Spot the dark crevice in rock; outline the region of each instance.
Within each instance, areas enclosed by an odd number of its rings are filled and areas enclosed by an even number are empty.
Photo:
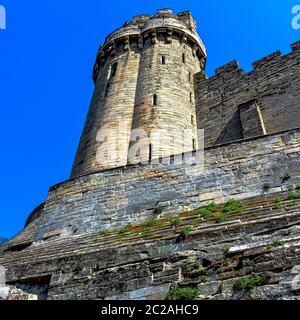
[[[32,243],[21,243],[23,244],[14,245],[16,246],[11,246],[4,250],[3,252],[18,252],[22,251],[31,246]]]

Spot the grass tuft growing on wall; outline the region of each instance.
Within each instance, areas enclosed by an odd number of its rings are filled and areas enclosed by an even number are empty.
[[[238,290],[242,290],[249,291],[261,286],[265,283],[265,277],[262,275],[257,274],[255,275],[242,277],[236,280],[234,284],[234,288]]]
[[[199,289],[195,288],[187,287],[182,287],[184,288],[177,287],[177,288],[170,290],[169,294],[168,292],[167,300],[175,300],[179,301],[190,300],[194,300],[199,294]]]

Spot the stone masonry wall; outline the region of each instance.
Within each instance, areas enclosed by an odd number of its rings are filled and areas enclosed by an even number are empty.
[[[198,127],[205,130],[205,145],[210,146],[224,143],[249,137],[249,133],[252,136],[258,136],[262,134],[261,126],[259,117],[255,117],[256,122],[250,122],[245,131],[241,122],[239,106],[249,102],[255,99],[260,111],[263,124],[267,133],[274,133],[280,131],[299,127],[300,123],[300,114],[299,110],[300,96],[300,41],[292,45],[292,52],[286,55],[282,55],[279,51],[272,54],[258,61],[253,63],[253,71],[246,73],[239,67],[236,60],[216,70],[216,75],[208,80],[204,73],[198,73],[196,83],[196,97],[197,121]],[[253,130],[248,127],[253,125]]]
[[[131,50],[124,51],[122,46],[117,46],[115,56],[110,57],[99,73],[94,92],[91,104],[87,117],[84,130],[82,135],[72,171],[71,176],[82,174],[99,170],[126,165],[134,105],[139,65],[140,55],[137,51],[137,42],[134,43]],[[116,67],[114,76],[111,74],[114,63]],[[107,151],[107,157],[102,155]],[[98,132],[103,132],[102,137]],[[109,141],[105,141],[109,135]]]
[[[152,158],[156,158],[193,150],[193,137],[197,148],[197,132],[195,102],[194,91],[194,75],[201,70],[198,58],[193,53],[193,47],[178,36],[173,35],[168,41],[166,33],[157,33],[157,42],[154,46],[150,37],[145,40],[144,47],[142,51],[134,111],[132,129],[138,129],[143,128],[152,139]],[[149,160],[149,148],[146,147],[137,158],[135,154],[129,155],[130,164],[137,163],[143,160]],[[156,139],[152,129],[163,129],[163,135],[158,135]],[[183,129],[187,129],[191,131],[184,135],[183,141],[177,141],[181,136]],[[155,93],[157,96],[157,106],[152,106],[152,100]],[[183,53],[185,56],[185,62],[181,61]],[[148,146],[148,136],[145,142]],[[138,144],[143,144],[143,138]],[[163,57],[164,63],[160,62]],[[132,147],[135,143],[136,142],[132,142]]]
[[[37,239],[49,238],[64,233],[70,234],[97,233],[101,230],[139,222],[148,218],[155,217],[155,209],[163,207],[162,216],[200,207],[206,205],[213,200],[219,203],[224,202],[231,198],[244,199],[260,195],[267,189],[269,193],[279,192],[286,189],[287,185],[282,178],[287,172],[290,176],[289,183],[295,183],[300,181],[300,130],[298,129],[255,139],[251,139],[205,150],[205,167],[203,172],[201,164],[188,165],[187,164],[132,166],[105,171],[77,178],[60,184],[51,188],[45,205],[37,232]]]
[[[173,287],[189,287],[199,290],[195,299],[203,300],[299,300],[300,252],[300,200],[290,200],[287,192],[261,196],[242,201],[243,213],[230,213],[227,220],[222,223],[216,223],[214,216],[204,219],[196,212],[182,213],[177,216],[178,220],[176,226],[171,222],[174,218],[156,220],[155,225],[145,227],[144,232],[138,231],[137,226],[93,235],[82,235],[50,239],[46,241],[35,242],[23,250],[0,249],[0,264],[6,268],[6,285],[0,287],[0,299],[29,299],[29,295],[37,299],[85,299],[140,300],[165,299]],[[253,282],[258,277],[259,281],[250,290],[236,285],[248,278]],[[184,239],[180,236],[181,230],[188,227],[192,230]],[[279,199],[275,205],[274,199]]]

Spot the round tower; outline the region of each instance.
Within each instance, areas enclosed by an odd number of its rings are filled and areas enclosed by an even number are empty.
[[[122,27],[109,35],[99,50],[94,68],[93,77],[95,84],[95,89],[71,173],[72,178],[78,176],[102,170],[162,157],[193,150],[197,148],[197,130],[195,104],[194,75],[204,68],[206,57],[205,48],[196,30],[196,24],[189,11],[177,14],[173,14],[171,9],[158,10],[156,16],[144,15],[136,16]]]
[[[205,59],[205,49],[196,31],[196,24],[189,11],[175,15],[168,9],[158,11],[156,16],[146,22],[142,30],[143,46],[141,53],[132,128],[130,148],[128,158],[129,163],[143,162],[196,149],[198,145],[195,103],[194,76],[204,67]],[[139,129],[146,131],[146,136],[142,131],[139,137]]]

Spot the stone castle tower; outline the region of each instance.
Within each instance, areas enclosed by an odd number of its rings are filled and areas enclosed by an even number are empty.
[[[0,246],[0,299],[40,299],[155,300],[173,296],[174,290],[190,287],[194,298],[209,300],[264,299],[299,299],[300,249],[300,41],[291,45],[291,51],[283,56],[279,50],[253,63],[253,70],[245,73],[235,60],[218,68],[215,75],[209,78],[205,74],[206,50],[196,31],[196,24],[189,11],[177,14],[166,8],[153,16],[143,15],[135,17],[121,28],[108,36],[98,52],[93,74],[95,89],[70,178],[50,188],[47,199],[30,214],[22,231]],[[203,145],[198,129],[204,131],[204,162],[163,161],[197,154]],[[256,284],[254,289],[245,293],[244,281]],[[159,132],[165,140],[160,139]]]
[[[135,17],[121,28],[109,35],[101,46],[97,55],[93,76],[95,88],[92,100],[73,167],[71,177],[111,168],[190,151],[197,148],[197,131],[195,101],[194,76],[204,68],[206,59],[205,48],[196,30],[196,23],[189,11],[177,14],[173,14],[171,9],[158,10],[156,16],[140,15]]]

